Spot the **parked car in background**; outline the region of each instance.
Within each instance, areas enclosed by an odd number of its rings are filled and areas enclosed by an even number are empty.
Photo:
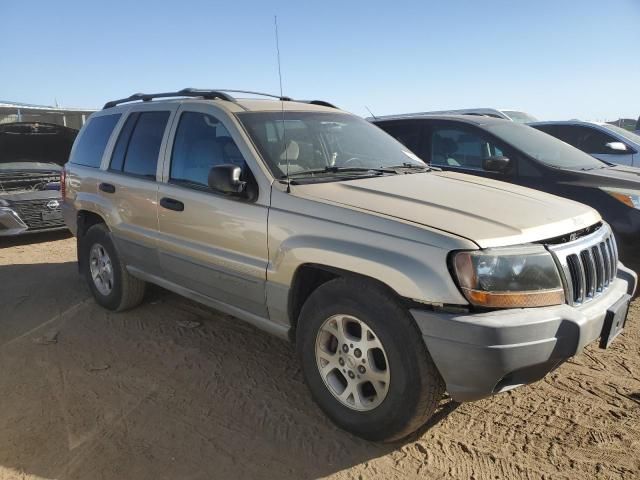
[[[60,229],[66,229],[61,213],[60,172],[68,157],[78,130],[54,124],[32,122],[0,123],[0,236],[9,236]]]
[[[97,303],[117,312],[140,304],[148,281],[243,319],[266,331],[294,341],[304,377],[316,402],[337,425],[369,440],[391,440],[405,436],[420,427],[435,410],[445,389],[455,401],[477,400],[537,380],[599,337],[604,348],[620,333],[638,277],[617,261],[617,248],[609,227],[591,207],[533,190],[456,173],[433,170],[387,134],[362,119],[319,102],[306,103],[280,97],[277,101],[233,98],[228,91],[186,89],[162,94],[140,94],[110,103],[91,117],[77,138],[63,178],[63,209],[67,225],[77,237],[79,266]],[[587,281],[573,268],[578,265],[595,266]]]
[[[429,164],[444,169],[514,183],[582,202],[598,210],[605,221],[611,225],[616,236],[622,261],[636,271],[640,271],[640,169],[606,163],[588,155],[562,141],[528,126],[488,117],[450,116],[427,116],[419,115],[378,117],[373,122],[399,140]],[[523,211],[521,215],[526,216],[529,212]]]
[[[409,116],[418,115],[461,115],[486,116],[508,120],[518,123],[528,123],[538,121],[535,117],[525,112],[511,109],[478,108],[471,108],[467,109],[446,110],[436,111],[422,112],[418,114],[409,114]],[[397,115],[400,117],[403,115]]]
[[[611,124],[594,122],[578,121],[551,121],[547,122],[535,122],[528,125],[555,137],[601,160],[611,163],[640,167],[640,136],[628,130]]]

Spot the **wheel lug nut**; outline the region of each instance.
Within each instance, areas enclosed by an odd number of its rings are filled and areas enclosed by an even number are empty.
[[[352,371],[350,371],[349,370],[348,375],[352,380],[355,376],[355,375]]]
[[[345,362],[344,363],[344,359],[340,358],[339,359],[339,364],[342,366],[344,366]]]
[[[356,358],[360,358],[362,354],[361,350],[357,348],[356,348],[354,352],[354,354]]]
[[[359,366],[358,367],[358,371],[360,374],[364,374],[366,371],[365,367],[361,365]]]
[[[343,344],[342,349],[344,353],[347,353],[348,352],[349,348],[347,344]]]

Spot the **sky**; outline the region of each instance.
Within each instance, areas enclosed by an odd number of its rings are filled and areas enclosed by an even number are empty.
[[[348,111],[368,117],[367,107],[376,115],[472,107],[512,108],[526,111],[541,119],[613,120],[620,117],[637,118],[640,112],[640,0],[516,0],[313,1],[195,1],[105,0],[101,1],[51,0],[12,1],[0,0],[0,22],[3,34],[0,44],[0,99],[30,103],[80,107],[101,107],[106,101],[139,92],[175,91],[185,87],[242,89],[279,93],[274,17],[278,17],[283,93],[294,98],[327,100]]]

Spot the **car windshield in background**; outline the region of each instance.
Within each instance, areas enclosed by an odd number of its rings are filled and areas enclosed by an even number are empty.
[[[275,177],[282,178],[288,174],[300,177],[309,174],[325,171],[327,175],[349,170],[354,174],[359,171],[366,174],[367,169],[383,169],[393,167],[427,167],[427,165],[401,144],[377,127],[358,117],[340,113],[308,112],[284,112],[284,118],[282,112],[253,112],[237,114]]]
[[[602,126],[607,129],[637,144],[640,144],[640,135],[634,133],[630,131],[620,127],[608,124],[603,124]]]
[[[501,123],[485,127],[489,132],[527,154],[543,163],[554,167],[572,169],[588,170],[606,167],[608,164],[597,159],[554,137],[530,127],[511,122],[499,122]]]
[[[506,110],[501,111],[508,116],[512,121],[519,123],[524,123],[535,122],[538,120],[534,117],[524,112],[518,111]]]

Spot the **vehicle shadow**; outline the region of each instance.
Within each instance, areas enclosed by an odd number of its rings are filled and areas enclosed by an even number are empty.
[[[390,444],[376,444],[359,439],[335,427],[314,404],[303,381],[294,350],[287,342],[270,336],[230,316],[213,311],[156,287],[149,289],[143,305],[131,311],[114,314],[94,304],[72,261],[66,263],[0,266],[0,303],[6,307],[0,322],[0,386],[4,395],[0,412],[0,477],[3,468],[20,475],[62,479],[254,478],[258,479],[317,478],[337,473],[400,449],[411,439]],[[431,420],[413,439],[435,427],[458,407],[450,401],[444,402]]]
[[[56,231],[37,233],[7,237],[0,236],[0,249],[17,246],[50,242],[70,238],[72,235],[69,230],[56,230]]]

